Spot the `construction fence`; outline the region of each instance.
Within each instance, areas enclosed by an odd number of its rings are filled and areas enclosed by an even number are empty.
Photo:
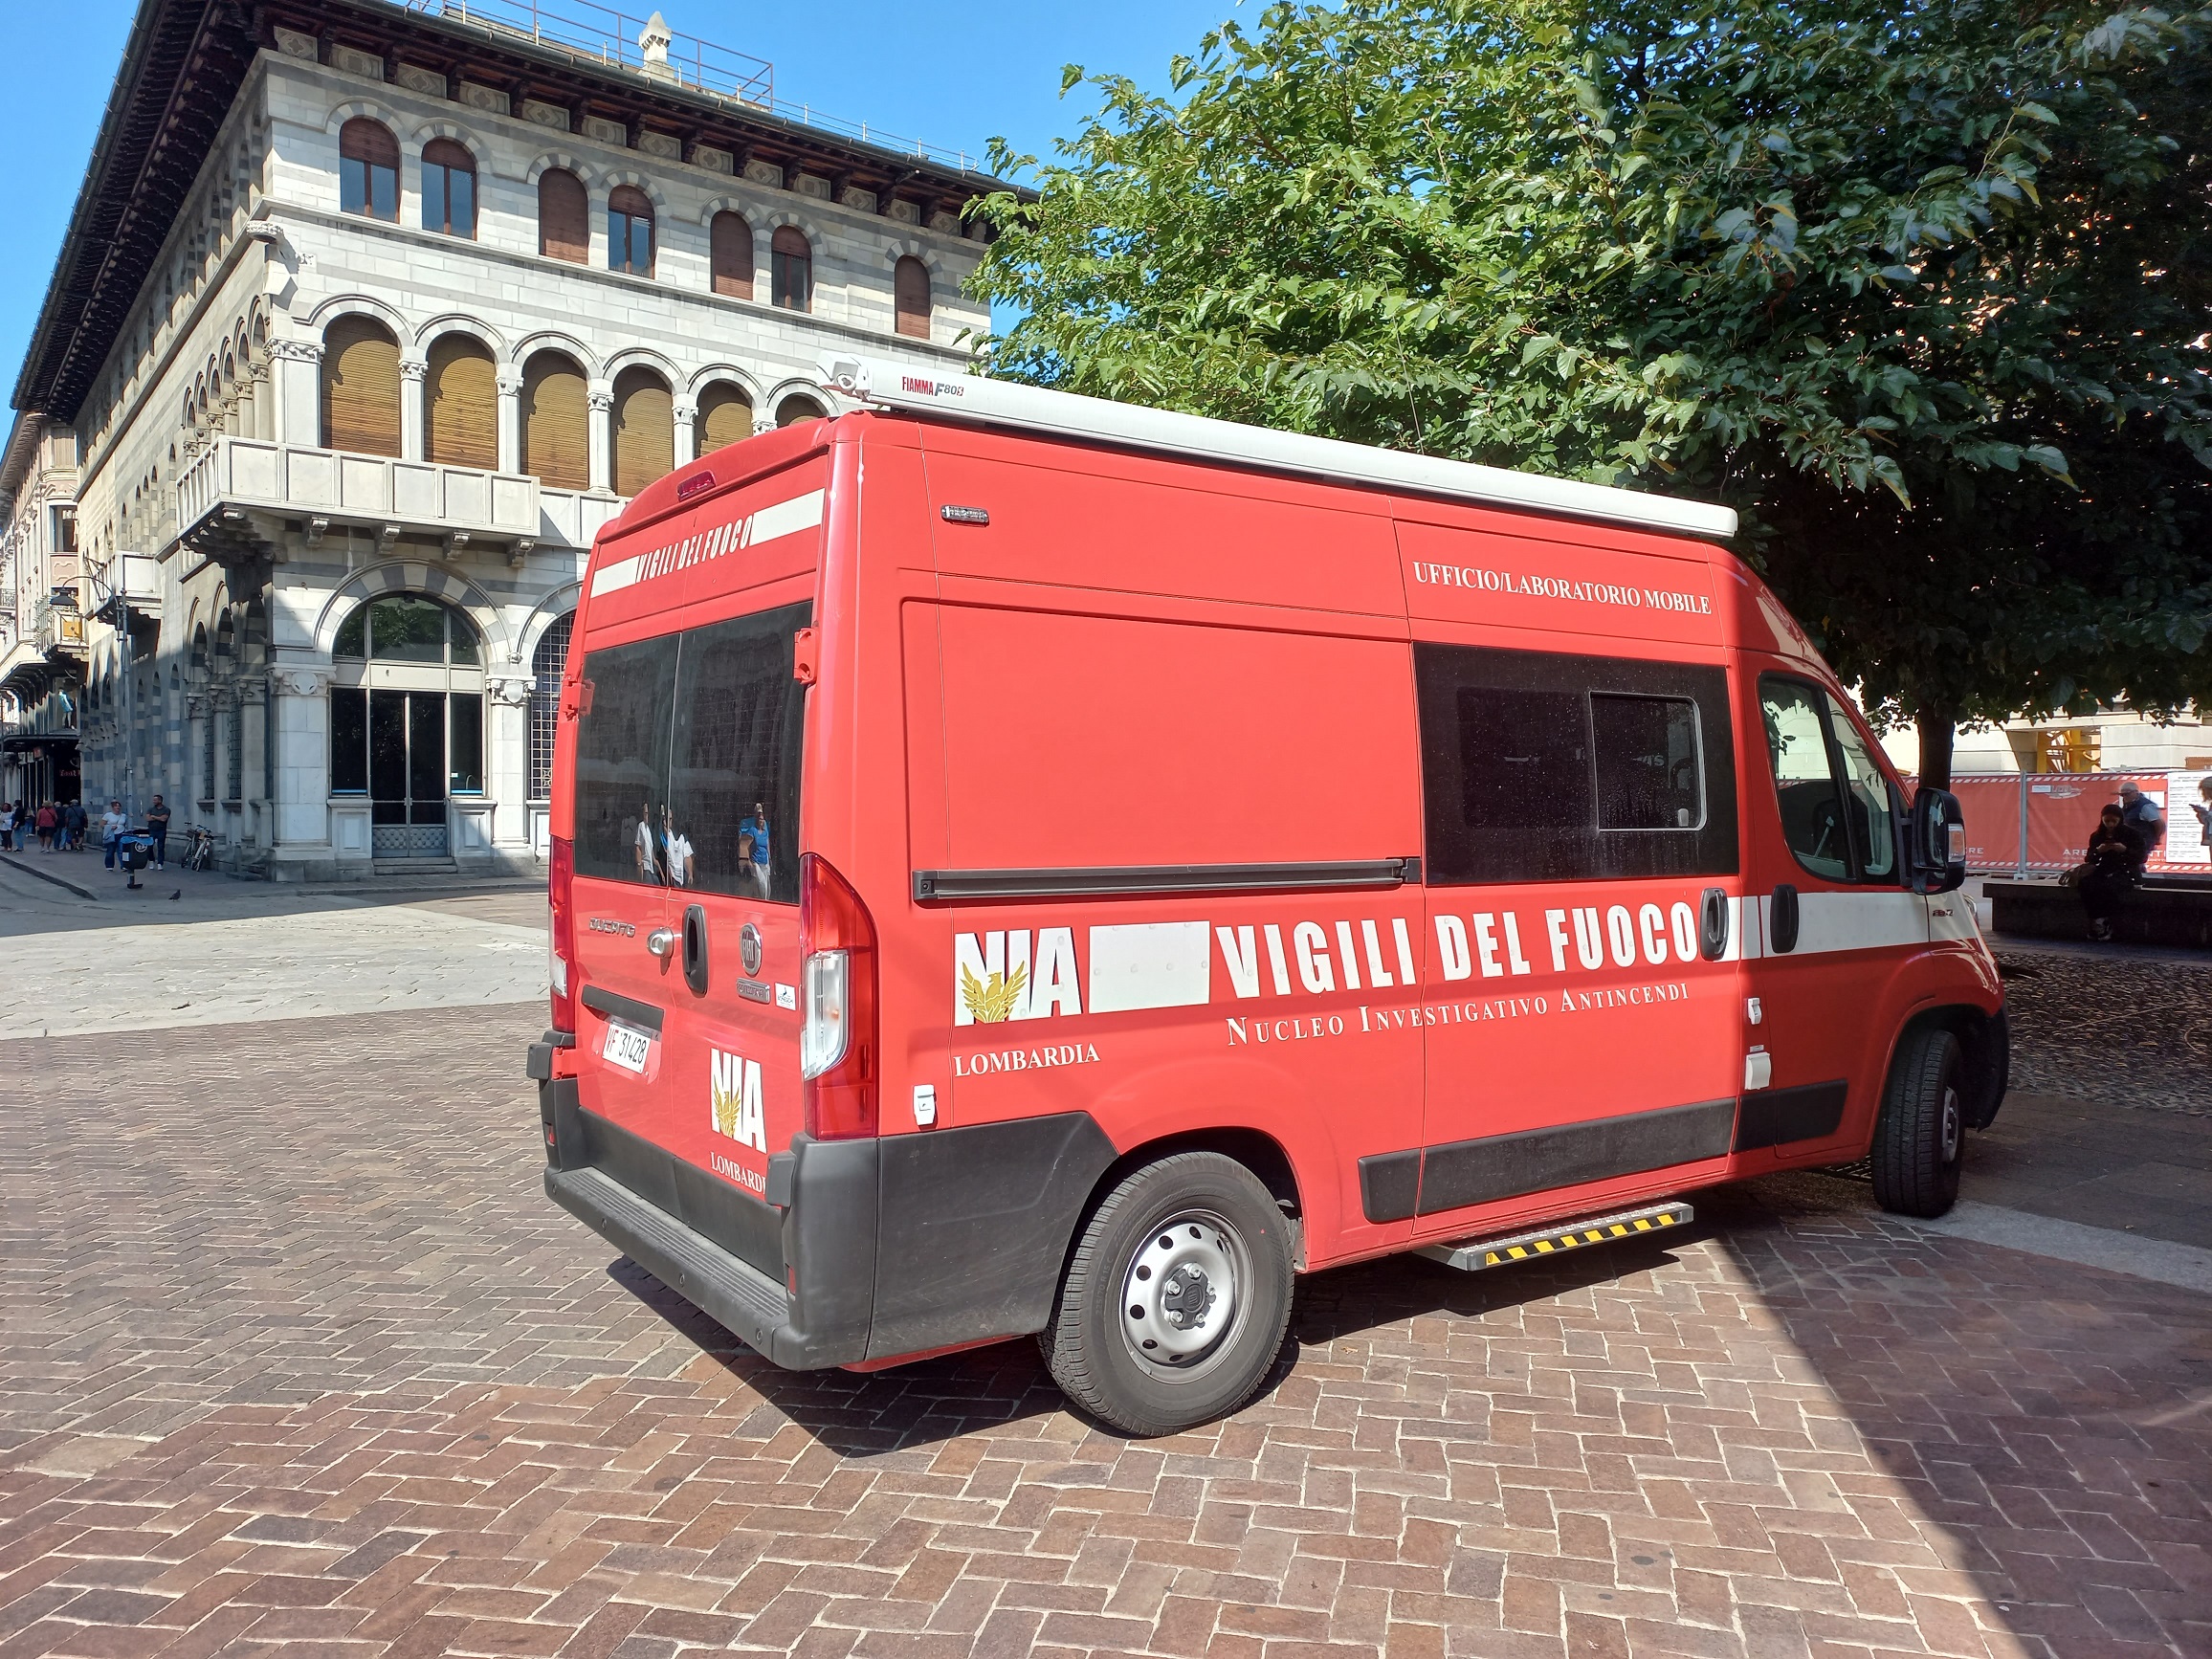
[[[2132,782],[2159,807],[2166,820],[2165,838],[2148,864],[2152,873],[2212,874],[2212,847],[2208,847],[2205,815],[2212,815],[2212,798],[2204,791],[2212,771],[2117,771],[2087,773],[1972,774],[1955,776],[1952,787],[1961,802],[1968,839],[1969,869],[1979,874],[2010,874],[2021,876],[2056,874],[2081,862],[2092,830],[2105,804],[2116,802],[2121,784]]]

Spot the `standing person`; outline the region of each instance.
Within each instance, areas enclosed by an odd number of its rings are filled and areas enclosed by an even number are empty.
[[[120,800],[111,799],[100,822],[100,832],[105,857],[105,868],[113,871],[117,866],[120,842],[128,830],[128,817],[123,813]]]
[[[2165,832],[2165,820],[2157,805],[2142,793],[2135,782],[2122,783],[2119,791],[2122,822],[2141,838],[2142,848],[2137,856],[2135,874],[2139,880],[2145,873],[2147,862],[2162,842]]]
[[[694,876],[694,850],[687,837],[674,826],[669,806],[664,805],[661,810],[661,835],[667,884],[676,887],[691,886]]]
[[[0,803],[0,851],[14,852],[13,835],[15,817],[14,802]]]
[[[165,868],[166,836],[171,819],[171,812],[161,794],[156,793],[146,814],[147,830],[151,839],[154,868],[158,870]]]
[[[54,843],[58,830],[58,816],[53,801],[49,800],[41,804],[35,815],[34,822],[41,850],[50,852],[56,850]]]
[[[64,829],[68,850],[75,852],[83,852],[85,834],[90,823],[89,815],[80,798],[69,803],[64,809]]]
[[[2199,786],[2201,801],[2191,805],[2191,809],[2199,821],[2201,831],[2201,839],[2207,851],[2212,851],[2212,775],[2200,780]]]
[[[752,880],[761,897],[767,898],[770,889],[770,832],[767,815],[763,803],[755,802],[751,815],[740,821],[741,851],[749,843]]]
[[[2121,806],[2107,803],[2088,845],[2078,891],[2090,920],[2090,938],[2099,940],[2111,940],[2112,918],[2119,914],[2135,885],[2142,852],[2141,835],[2123,822]]]
[[[633,860],[640,880],[659,884],[661,877],[655,852],[655,840],[651,803],[649,799],[642,804],[633,837]]]

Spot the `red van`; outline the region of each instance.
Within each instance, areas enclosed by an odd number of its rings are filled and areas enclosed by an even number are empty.
[[[1910,799],[1804,632],[1723,542],[1736,525],[1725,509],[876,364],[842,360],[824,371],[845,412],[707,454],[642,492],[593,548],[562,696],[552,809],[552,1029],[535,1050],[552,1198],[778,1364],[865,1369],[1035,1332],[1065,1392],[1102,1421],[1142,1434],[1202,1423],[1247,1401],[1279,1351],[1295,1274],[1411,1250],[1473,1268],[1679,1223],[1691,1189],[1756,1174],[1872,1158],[1875,1193],[1892,1210],[1934,1216],[1956,1196],[1963,1133],[1996,1114],[2008,1067],[2002,985],[1966,903],[1957,801],[1930,788]]]

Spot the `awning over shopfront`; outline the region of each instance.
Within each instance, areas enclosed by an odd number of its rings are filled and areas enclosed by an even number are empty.
[[[39,733],[16,733],[0,736],[0,751],[18,754],[46,747],[57,748],[64,746],[75,748],[79,743],[79,734],[75,731],[55,731]]]

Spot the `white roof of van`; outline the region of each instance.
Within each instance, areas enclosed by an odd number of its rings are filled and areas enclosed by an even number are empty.
[[[1716,539],[1736,534],[1738,515],[1724,506],[1327,439],[978,377],[939,377],[892,361],[841,356],[823,359],[819,372],[824,388],[859,403],[931,413],[959,420],[1340,480],[1390,486],[1435,495]]]

